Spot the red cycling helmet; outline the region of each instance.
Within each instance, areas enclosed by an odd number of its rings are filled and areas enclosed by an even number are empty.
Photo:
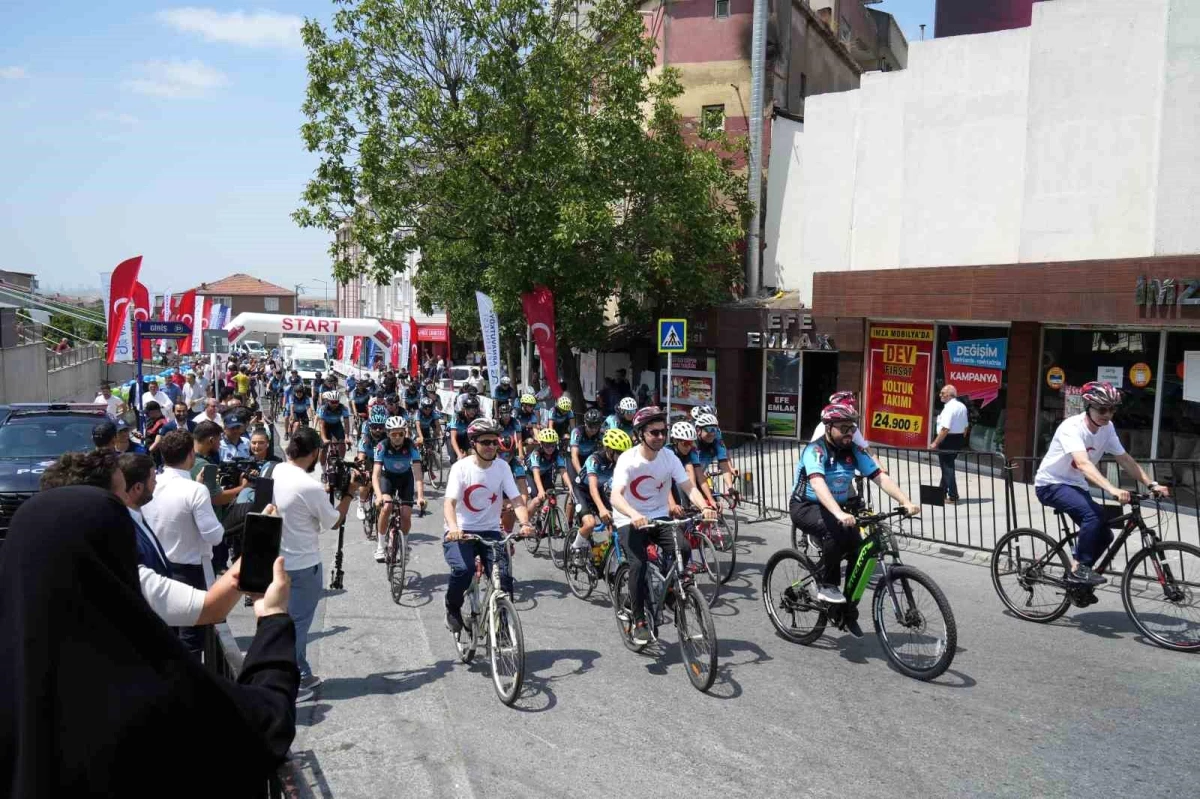
[[[1108,382],[1091,381],[1085,384],[1081,390],[1082,399],[1085,407],[1114,408],[1121,404],[1121,391]]]
[[[832,403],[824,408],[821,413],[821,421],[827,425],[842,422],[852,422],[857,424],[859,420],[859,414],[854,406],[846,403]]]
[[[856,407],[856,400],[855,393],[851,391],[838,391],[831,395],[827,401],[831,404],[838,404],[842,403],[851,405]]]
[[[660,407],[651,405],[641,408],[635,414],[632,420],[632,424],[635,430],[639,431],[648,424],[654,421],[666,421],[666,413]]]

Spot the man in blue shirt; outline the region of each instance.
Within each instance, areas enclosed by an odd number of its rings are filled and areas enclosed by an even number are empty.
[[[238,413],[230,413],[225,416],[223,422],[224,433],[219,444],[219,461],[228,462],[238,459],[250,459],[249,440],[243,436],[245,426]]]
[[[849,404],[831,404],[821,411],[821,420],[826,426],[825,437],[805,446],[797,465],[789,509],[793,524],[819,542],[823,553],[823,574],[819,575],[818,598],[833,605],[846,604],[846,598],[839,587],[842,560],[847,557],[853,559],[862,542],[854,515],[843,508],[848,499],[856,472],[874,481],[912,517],[921,512],[867,453],[852,442],[859,418],[857,410]],[[856,638],[862,637],[856,610],[848,606],[842,618],[848,631]]]

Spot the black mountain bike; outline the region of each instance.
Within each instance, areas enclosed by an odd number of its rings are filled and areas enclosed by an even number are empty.
[[[828,622],[842,630],[857,614],[857,604],[866,591],[878,563],[882,569],[872,600],[872,617],[876,634],[889,660],[903,674],[919,680],[932,680],[947,670],[953,661],[957,644],[956,623],[947,598],[934,581],[920,570],[902,564],[892,528],[885,521],[906,515],[903,509],[876,515],[867,508],[855,513],[858,526],[866,536],[846,577],[844,593],[848,601],[844,604],[829,604],[817,598],[817,575],[822,574],[823,562],[816,546],[806,540],[798,540],[798,547],[779,550],[766,563],[762,587],[764,605],[771,622],[782,637],[795,643],[809,644],[820,638]]]
[[[1121,595],[1125,610],[1137,629],[1155,644],[1176,651],[1200,651],[1200,547],[1181,542],[1164,542],[1143,517],[1141,503],[1154,498],[1150,494],[1133,494],[1130,512],[1110,520],[1110,525],[1122,529],[1093,570],[1103,575],[1130,536],[1138,532],[1143,546],[1129,558],[1121,577]],[[1066,515],[1057,510],[1063,537],[1056,542],[1043,532],[1032,528],[1016,528],[1001,538],[993,552],[991,569],[993,584],[1002,601],[1018,618],[1045,624],[1062,616],[1072,604],[1083,608],[1095,602],[1094,586],[1069,583],[1066,578],[1070,565],[1068,551],[1079,534],[1070,530]]]

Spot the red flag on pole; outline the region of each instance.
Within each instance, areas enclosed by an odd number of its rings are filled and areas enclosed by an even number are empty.
[[[194,328],[195,322],[196,289],[192,289],[180,296],[172,313],[172,319],[182,322]],[[190,336],[178,341],[178,352],[182,355],[192,353],[193,338]]]
[[[106,359],[109,364],[114,362],[115,351],[121,331],[125,327],[133,292],[140,270],[142,256],[136,256],[120,263],[113,272],[110,280],[109,301],[109,308],[107,309],[108,329]]]
[[[410,316],[408,321],[410,333],[409,335],[410,363],[410,376],[415,380],[419,374],[420,365],[419,360],[419,350],[417,340],[418,329],[417,324],[414,318]]]
[[[148,290],[141,282],[137,282],[134,287],[132,296],[133,314],[134,322],[150,320],[151,314],[150,296]],[[152,339],[147,338],[142,340],[142,360],[152,360]]]
[[[557,361],[555,323],[553,296],[550,290],[543,286],[536,286],[533,291],[522,294],[523,309],[539,354],[553,397],[558,398],[562,393],[557,374]]]

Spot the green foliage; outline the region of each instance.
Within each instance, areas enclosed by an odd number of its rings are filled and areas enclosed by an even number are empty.
[[[536,284],[547,285],[555,295],[560,340],[568,346],[593,347],[602,342],[604,305],[614,296],[623,315],[640,320],[660,312],[683,313],[728,298],[739,283],[742,238],[748,209],[744,180],[736,174],[729,152],[745,145],[716,135],[689,145],[673,101],[683,92],[677,74],[668,68],[651,77],[655,43],[644,35],[643,18],[629,0],[601,0],[593,5],[532,0],[343,0],[329,31],[310,21],[304,27],[309,73],[303,140],[321,161],[293,217],[299,225],[343,232],[366,258],[353,260],[341,241],[330,248],[341,281],[368,269],[380,281],[405,268],[405,254],[419,248],[422,262],[415,281],[422,306],[444,305],[460,333],[478,329],[474,291],[488,292],[511,333],[523,328],[519,296]]]

